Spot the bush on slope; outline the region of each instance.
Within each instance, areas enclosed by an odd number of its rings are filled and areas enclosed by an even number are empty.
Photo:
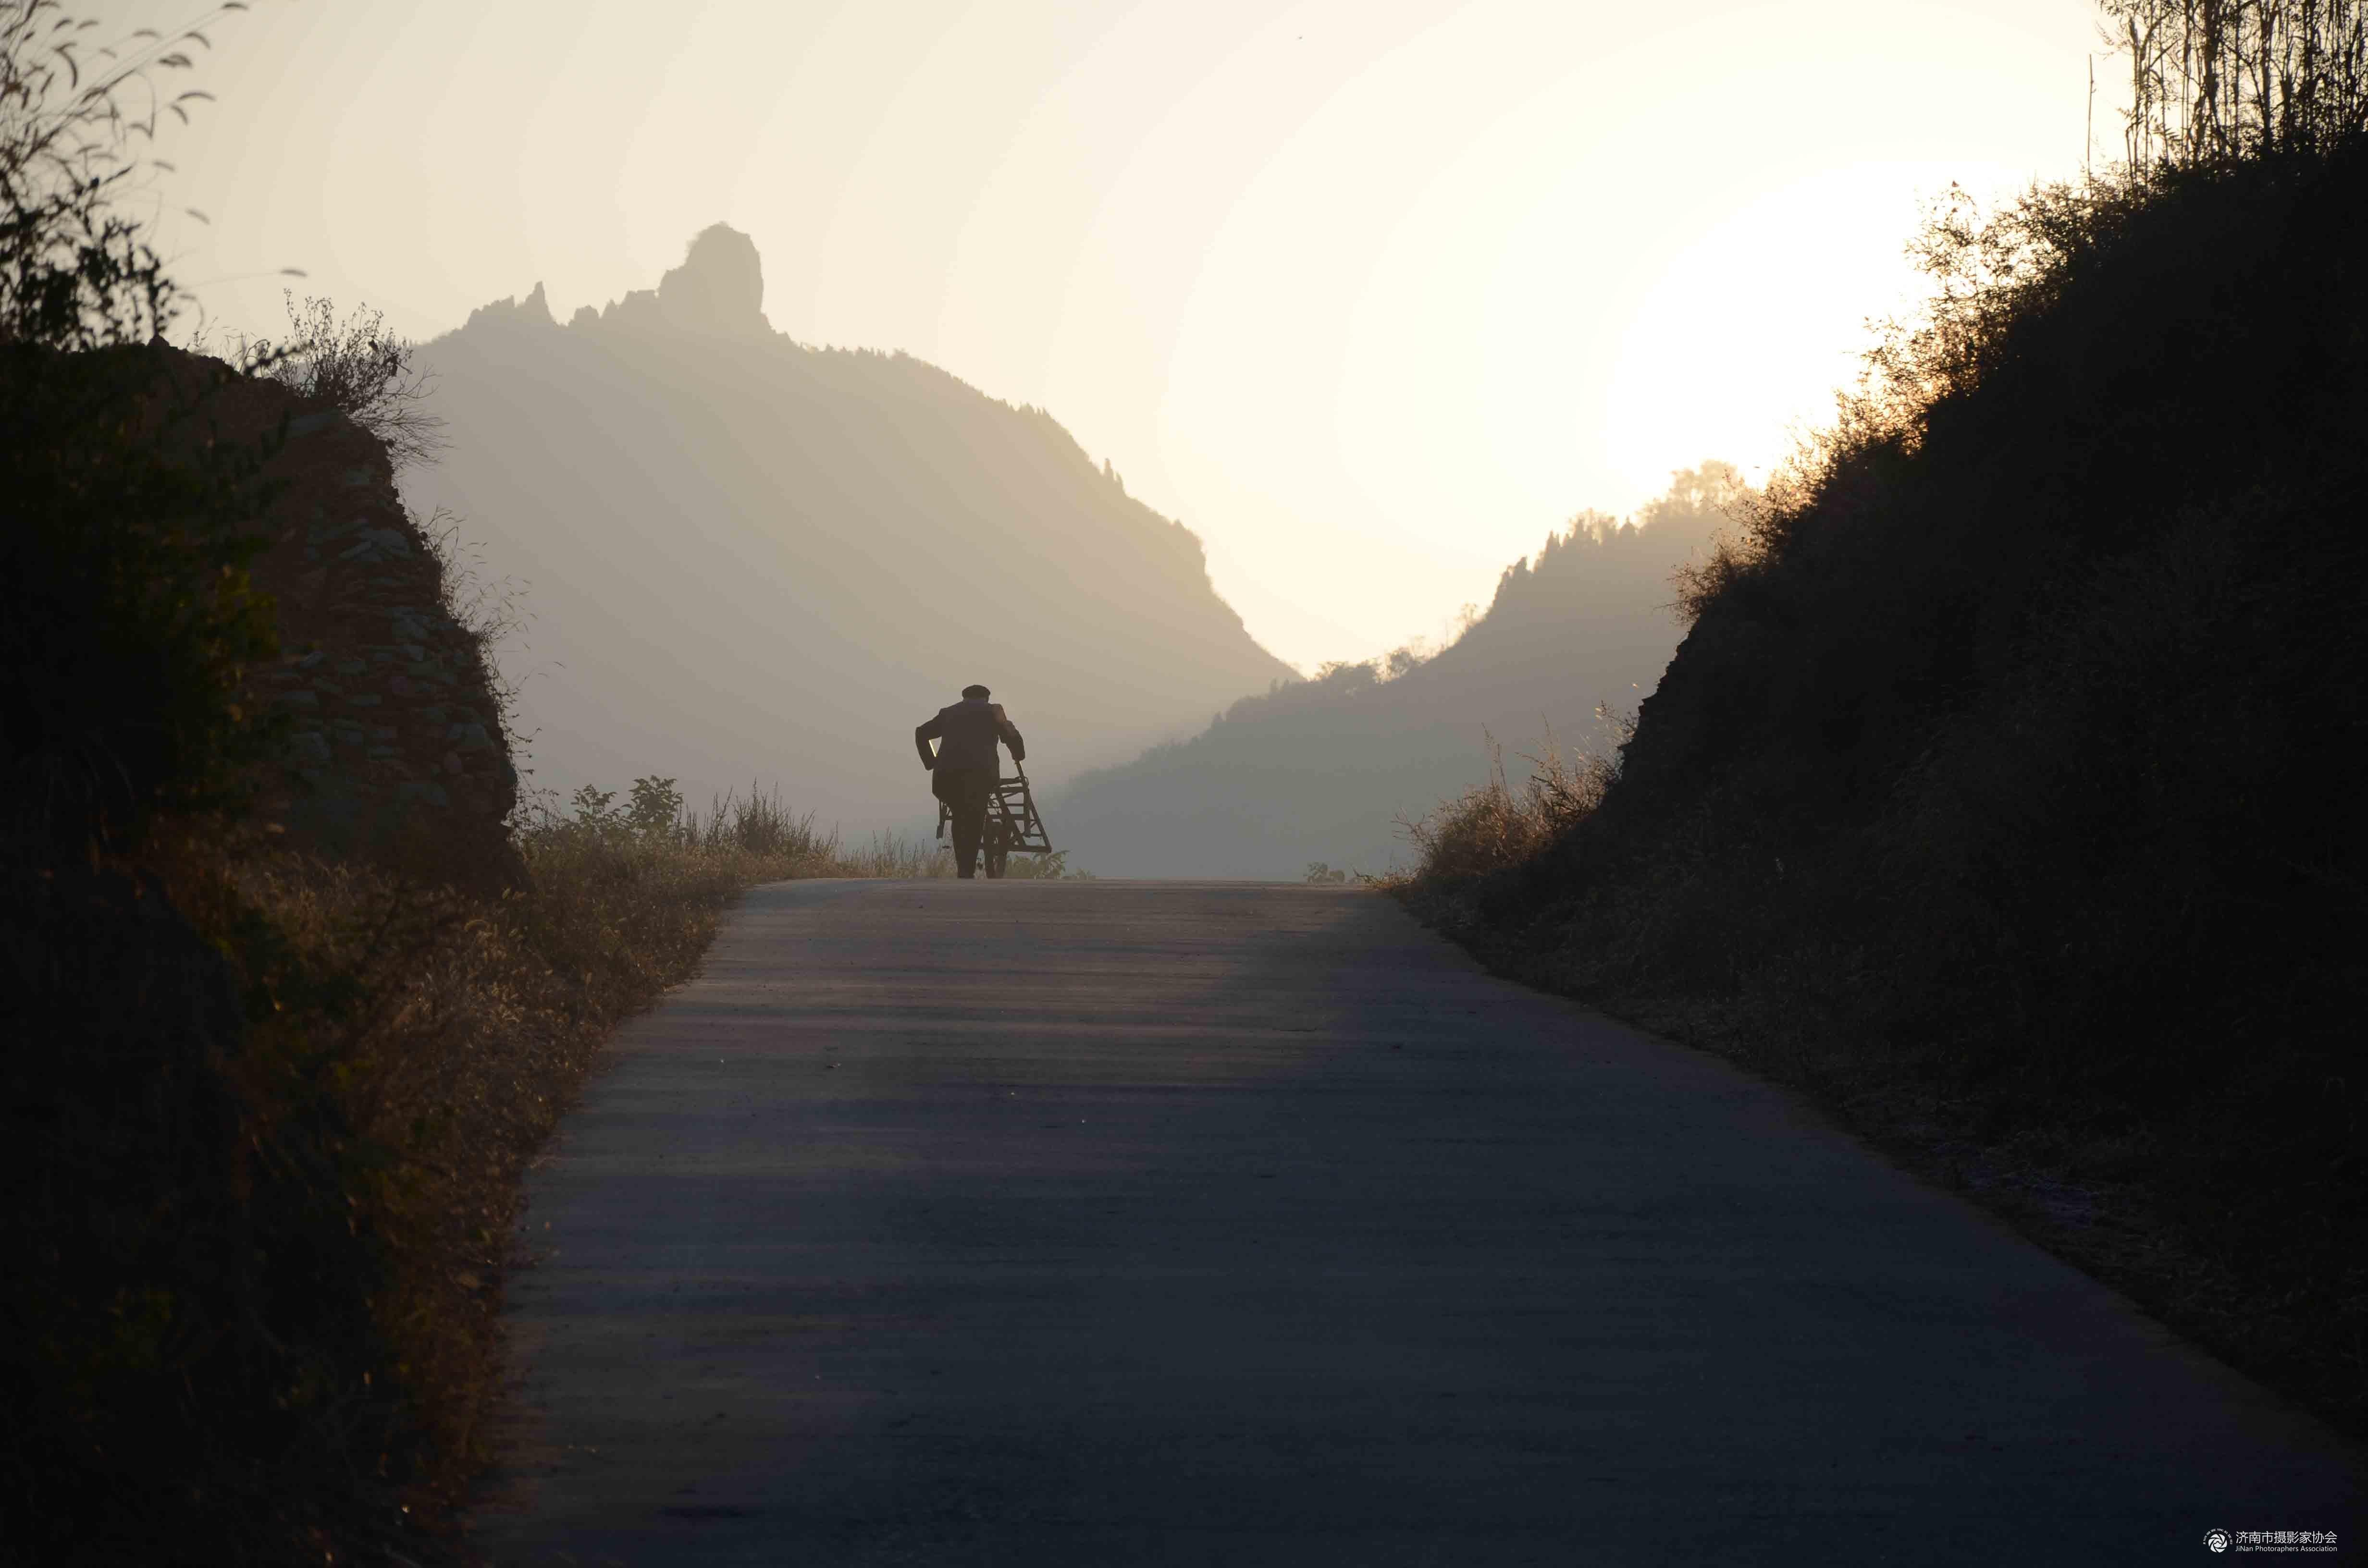
[[[2356,801],[2368,702],[2362,495],[2368,493],[2368,157],[2360,149],[2160,170],[2088,188],[2040,190],[1986,224],[1944,211],[1925,236],[1942,297],[1920,330],[1894,335],[1838,429],[1683,587],[1696,621],[1623,749],[1609,791],[1536,854],[1418,884],[1415,895],[1524,971],[1652,1017],[1804,1081],[1909,1153],[2032,1194],[2025,1217],[2190,1331],[2357,1426],[2368,1416],[2368,1273],[2356,1243],[2368,1182],[2358,1022],[2368,868]],[[2101,1201],[2123,1230],[2087,1222]]]
[[[46,0],[0,0],[0,1562],[156,1565],[451,1560],[444,1523],[484,1449],[502,1360],[497,1312],[521,1171],[619,1019],[691,971],[729,900],[748,881],[823,873],[913,872],[935,858],[887,844],[850,857],[767,801],[740,801],[677,835],[612,832],[547,823],[502,837],[507,786],[474,837],[416,796],[402,822],[432,854],[393,858],[290,829],[304,772],[382,759],[359,722],[308,732],[268,711],[327,708],[322,694],[383,700],[359,684],[457,686],[501,724],[483,640],[448,557],[406,523],[336,543],[347,566],[404,591],[405,669],[323,665],[323,648],[387,637],[386,601],[319,591],[339,580],[286,514],[347,530],[389,469],[381,440],[230,366],[156,347],[176,297],[161,263],[111,199],[131,170],[108,76],[94,83],[71,58],[79,33]],[[332,494],[312,495],[282,460],[336,454]],[[495,733],[474,772],[502,778],[508,737]],[[263,695],[302,665],[306,703]]]

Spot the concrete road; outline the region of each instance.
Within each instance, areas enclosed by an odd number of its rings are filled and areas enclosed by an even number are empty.
[[[497,1492],[477,1514],[476,1542],[497,1563],[843,1565],[2140,1564],[2208,1562],[2207,1530],[2338,1531],[2340,1562],[2360,1556],[2359,1456],[2147,1322],[2105,1290],[1828,1130],[1786,1096],[1715,1062],[1490,977],[1376,895],[1282,885],[1099,882],[784,883],[752,893],[696,981],[631,1028],[532,1184],[529,1228],[547,1258],[511,1285],[524,1392]]]

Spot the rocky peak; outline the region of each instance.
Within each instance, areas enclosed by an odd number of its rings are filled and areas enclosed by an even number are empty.
[[[522,299],[506,299],[490,302],[472,311],[466,324],[467,327],[500,323],[536,326],[552,326],[556,324],[550,309],[542,283],[539,281],[529,295]]]
[[[657,290],[658,301],[666,317],[676,325],[689,330],[734,336],[769,334],[771,329],[762,312],[763,281],[760,257],[749,236],[719,222],[700,233],[690,242],[684,263],[664,274]]]
[[[719,222],[700,233],[689,242],[684,262],[665,273],[655,290],[634,290],[598,311],[587,305],[577,309],[567,324],[579,330],[614,322],[643,333],[671,330],[710,336],[742,338],[771,336],[773,330],[762,312],[764,288],[761,259],[750,236]],[[463,329],[557,325],[540,281],[527,297],[492,301],[472,311]]]

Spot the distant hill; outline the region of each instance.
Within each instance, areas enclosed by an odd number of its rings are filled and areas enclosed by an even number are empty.
[[[1210,585],[1198,537],[1136,501],[1046,413],[994,401],[938,368],[903,355],[808,347],[772,331],[763,316],[761,263],[747,237],[720,224],[702,233],[658,286],[557,324],[541,291],[485,307],[419,353],[451,443],[442,461],[406,483],[414,506],[454,510],[493,578],[516,578],[529,613],[519,721],[536,785],[565,793],[585,781],[612,789],[643,772],[677,776],[692,800],[759,776],[795,802],[855,829],[912,821],[931,810],[908,730],[974,680],[1008,699],[1046,777],[1121,758],[1204,722],[1211,710],[1295,673],[1261,649]]]
[[[1629,523],[1587,514],[1504,574],[1488,611],[1451,645],[1427,660],[1411,653],[1330,669],[1322,677],[1240,701],[1199,736],[1081,778],[1047,807],[1053,836],[1098,874],[1297,877],[1311,861],[1375,872],[1411,855],[1395,819],[1417,816],[1487,778],[1490,739],[1504,746],[1517,783],[1549,735],[1561,746],[1600,743],[1597,706],[1629,713],[1656,685],[1680,637],[1669,574],[1710,541],[1740,483],[1727,465],[1705,462]]]

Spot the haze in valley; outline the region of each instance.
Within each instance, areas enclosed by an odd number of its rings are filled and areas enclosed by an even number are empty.
[[[1556,5],[1543,0],[757,6],[501,7],[410,0],[370,8],[266,5],[209,23],[225,44],[197,83],[238,108],[168,135],[155,209],[217,342],[280,331],[283,289],[375,309],[423,345],[450,448],[405,483],[423,514],[443,506],[531,617],[507,648],[535,786],[556,792],[670,775],[693,797],[753,781],[853,830],[928,821],[908,728],[972,680],[988,683],[1031,736],[1030,770],[1070,807],[1079,864],[1291,873],[1310,858],[1370,863],[1391,815],[1486,777],[1481,728],[1519,748],[1651,687],[1674,530],[1630,549],[1585,518],[1639,516],[1677,472],[1718,456],[1757,482],[1851,371],[1871,313],[1910,296],[1902,244],[1920,204],[1954,184],[1987,195],[2066,172],[2114,136],[2113,98],[2089,99],[2088,8],[2054,0]],[[1454,685],[1455,742],[1427,718],[1358,744],[1396,783],[1372,798],[1337,789],[1226,850],[1168,822],[1247,822],[1214,784],[1190,801],[1170,744],[1220,752],[1212,720],[1295,677],[1453,639],[1460,607],[1499,604],[1498,581],[1550,535],[1556,562],[1603,562],[1547,641],[1492,665],[1505,627],[1375,692],[1370,714]],[[125,0],[98,13],[120,27],[187,23],[161,0]],[[728,233],[730,266],[689,242]]]
[[[1402,869],[1415,860],[1412,829],[1442,801],[1461,796],[1501,766],[1514,789],[1554,758],[1608,750],[1659,677],[1684,631],[1672,604],[1671,571],[1702,552],[1748,495],[1730,466],[1713,461],[1674,476],[1669,491],[1628,519],[1582,516],[1506,570],[1487,608],[1443,650],[1406,647],[1241,701],[1191,740],[1157,747],[1128,764],[1088,773],[1053,800],[1053,815],[1075,858],[1104,874],[1274,879],[1305,874],[1312,864],[1349,874]]]

